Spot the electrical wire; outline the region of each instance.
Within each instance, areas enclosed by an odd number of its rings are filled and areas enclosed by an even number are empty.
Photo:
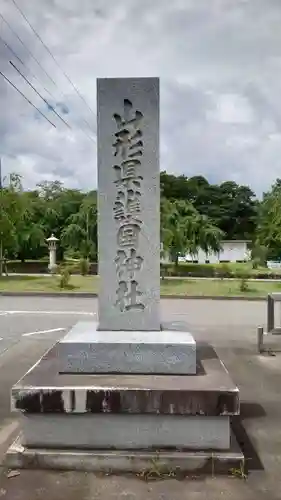
[[[16,53],[12,48],[0,35],[0,40],[3,44],[13,55],[21,64],[21,65],[25,67],[26,69],[35,80],[41,85],[45,92],[47,92],[56,102],[56,98],[51,94],[49,90],[45,88],[45,87],[36,76],[25,64],[22,60]],[[13,65],[13,64],[10,60],[9,62]]]
[[[36,30],[32,25],[24,13],[15,0],[11,0],[15,7],[25,20],[26,22],[37,38],[41,43],[47,51],[55,63],[62,72],[73,88],[77,94],[83,101],[86,106],[91,113],[95,115],[94,111],[90,107],[85,99],[78,89],[74,84],[70,78],[60,65],[55,57],[49,48],[43,40]]]
[[[58,86],[51,76],[49,75],[41,64],[38,60],[33,54],[16,32],[12,27],[10,23],[6,20],[2,13],[0,11],[0,17],[8,27],[13,34],[19,41],[21,44],[32,58],[38,65],[48,78],[55,86],[59,91],[61,95],[62,95],[64,99],[65,97],[64,93],[60,90]],[[81,131],[86,135],[89,140],[95,144],[96,140],[92,137],[82,128],[81,127]],[[15,56],[22,63],[21,59],[17,56],[14,50],[2,39],[4,43],[4,44]],[[81,118],[81,119],[92,131],[92,127],[85,119]],[[51,93],[44,88],[51,96],[54,100],[56,100]],[[34,74],[33,76],[39,81],[35,76]]]
[[[10,24],[4,17],[0,12],[0,17],[9,28],[10,30],[19,41],[33,59],[34,59],[41,69],[52,83],[56,86],[56,84],[52,78],[50,76],[45,70],[41,64],[38,60],[32,53],[28,48],[26,45],[19,36],[14,30]]]
[[[34,79],[38,81],[38,82],[47,93],[56,101],[56,99],[44,86],[36,76],[24,63],[18,56],[16,53],[8,43],[0,36],[0,40],[6,47],[14,56],[26,69],[31,75]],[[51,105],[47,102],[32,85],[27,79],[20,71],[12,62],[13,61],[9,61],[10,63],[27,82],[40,97],[40,98],[44,100],[48,106],[53,112],[59,116],[59,115]],[[95,142],[92,137],[87,134],[83,129],[81,129],[86,136],[87,136],[94,144]],[[60,118],[69,128],[73,128],[68,124],[60,117]]]
[[[48,102],[37,90],[30,82],[21,72],[12,61],[9,61],[9,62],[12,66],[20,75],[26,82],[34,91],[47,105],[48,107],[67,127],[71,129],[71,127],[56,111],[53,106],[48,103]]]
[[[56,127],[56,125],[49,120],[31,101],[10,81],[0,70],[0,75],[19,93],[26,101],[42,115],[55,129]]]
[[[0,34],[0,40],[4,45],[14,56],[23,66],[24,64],[23,62],[19,57],[10,46],[1,36]]]
[[[8,43],[0,36],[0,40],[4,45],[13,55],[26,69],[35,80],[41,85],[45,92],[49,94],[49,95],[52,99],[56,100],[55,98],[48,89],[45,88],[45,87],[36,76],[25,64],[22,60],[16,53]]]

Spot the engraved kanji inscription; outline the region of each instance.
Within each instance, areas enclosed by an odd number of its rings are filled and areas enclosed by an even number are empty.
[[[117,245],[122,248],[125,247],[130,247],[137,248],[139,239],[140,227],[138,224],[134,223],[127,223],[129,224],[125,224],[119,228],[117,235]]]
[[[140,199],[142,194],[137,190],[130,189],[126,192],[118,191],[114,205],[113,209],[114,215],[115,220],[123,222],[126,221],[130,222],[133,218],[137,223],[141,224],[142,222],[140,218],[141,208]]]
[[[116,162],[113,166],[115,176],[116,196],[113,208],[113,216],[117,226],[117,232],[116,236],[117,248],[115,261],[118,284],[116,306],[123,312],[131,310],[141,310],[145,307],[141,300],[142,294],[135,276],[142,270],[143,258],[138,253],[139,237],[142,225],[141,202],[141,190],[143,178],[141,174],[141,162],[143,154],[143,132],[141,128],[143,115],[139,110],[133,111],[133,105],[130,100],[124,99],[123,116],[116,113],[112,116],[117,126],[117,131],[114,136],[113,153]]]
[[[118,114],[114,114],[113,117],[116,123],[118,131],[115,134],[115,141],[113,145],[114,150],[114,156],[120,155],[122,160],[126,160],[128,158],[132,158],[141,157],[143,154],[142,147],[143,149],[142,132],[140,128],[143,117],[143,115],[138,109],[133,117],[132,111],[133,105],[128,99],[124,99],[124,107],[123,118]]]
[[[142,310],[145,308],[144,304],[138,301],[139,297],[143,294],[139,291],[137,281],[133,280],[128,282],[124,281],[119,281],[119,287],[116,291],[117,297],[116,304],[119,308],[121,312],[132,310]]]
[[[124,99],[124,112],[123,117],[116,113],[113,116],[116,122],[118,130],[120,130],[124,128],[130,126],[135,128],[133,129],[137,129],[142,121],[143,115],[140,111],[136,110],[134,116],[132,117],[133,104],[132,103],[129,99]]]
[[[140,271],[143,262],[143,258],[137,255],[136,249],[132,248],[128,252],[128,254],[126,250],[117,250],[117,256],[115,260],[118,277],[128,280],[132,280],[134,277],[136,271]]]
[[[141,166],[141,162],[136,159],[128,159],[130,160],[123,161],[120,166],[115,164],[114,167],[116,178],[115,183],[118,188],[121,187],[125,189],[128,189],[133,186],[136,188],[140,188],[143,177],[138,173],[137,168]]]
[[[122,159],[138,157],[143,155],[142,149],[143,145],[142,139],[136,142],[138,138],[142,136],[142,131],[138,130],[133,134],[130,133],[130,130],[124,129],[115,134],[116,140],[113,145],[115,149],[114,156],[120,154]]]

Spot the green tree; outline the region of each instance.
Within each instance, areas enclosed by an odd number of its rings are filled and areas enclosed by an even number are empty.
[[[74,189],[66,189],[60,181],[42,181],[34,191],[23,191],[20,176],[12,173],[6,181],[1,193],[0,234],[0,254],[6,251],[10,257],[16,257],[22,260],[29,258],[37,259],[47,255],[45,240],[53,233],[59,238],[58,260],[62,260],[64,252],[88,259],[96,260],[97,248],[97,191],[85,193]],[[239,185],[231,181],[220,184],[210,184],[204,176],[187,177],[183,175],[177,176],[162,172],[160,176],[161,192],[161,239],[172,252],[176,262],[179,254],[196,253],[198,248],[209,248],[215,250],[223,231],[225,239],[253,239],[254,246],[261,245],[254,238],[259,205],[250,187]],[[263,208],[259,212],[260,237],[266,232],[268,245],[272,245],[278,251],[278,239],[276,234],[269,237],[269,230],[266,226],[267,209],[265,203],[266,195],[263,202]],[[277,180],[276,189],[281,182]],[[276,233],[278,229],[276,221]]]
[[[41,257],[41,253],[46,252],[46,244],[45,242],[46,238],[45,229],[41,219],[36,216],[36,210],[38,207],[38,200],[31,192],[26,192],[21,194],[22,202],[22,214],[17,226],[17,256],[23,263],[25,259],[35,258],[39,256]]]
[[[227,235],[228,239],[252,239],[254,235],[256,227],[258,203],[252,190],[247,186],[239,185],[232,181],[228,181],[221,184],[219,187],[218,195],[215,203],[217,208],[221,210],[218,219],[213,218],[211,213],[210,215],[214,221]]]
[[[3,257],[11,248],[15,250],[17,249],[17,234],[21,218],[23,213],[21,176],[13,173],[8,177],[8,185],[3,187],[0,190],[0,278],[3,273]],[[5,183],[7,179],[3,179]]]
[[[177,177],[166,172],[161,172],[160,177],[161,195],[168,200],[183,200],[191,202],[200,214],[205,215],[212,220],[213,224],[221,229],[225,234],[225,238],[230,239],[252,239],[255,232],[258,203],[252,190],[247,186],[239,185],[232,181],[223,182],[221,185],[213,184],[209,184],[205,177],[201,176],[196,176],[188,178],[182,175]]]
[[[65,189],[61,183],[56,181],[54,182],[43,182],[39,184],[37,193],[38,197],[37,211],[38,219],[43,227],[47,239],[53,232],[60,240],[57,253],[59,261],[63,259],[64,251],[68,248],[65,244],[65,240],[61,238],[66,228],[70,221],[69,218],[77,214],[86,195],[80,191],[75,189]]]
[[[96,193],[93,192],[84,197],[78,212],[69,216],[61,235],[62,243],[66,248],[68,252],[72,251],[84,258],[96,260],[97,258],[97,206]]]
[[[168,200],[162,200],[161,209],[161,236],[164,248],[170,255],[177,267],[179,257],[188,253],[195,255],[200,248],[207,253],[211,251],[214,252],[219,252],[221,245],[221,240],[224,234],[220,229],[213,225],[209,218],[201,214],[195,209],[191,203],[181,200],[177,200],[172,202]]]
[[[277,179],[270,191],[264,193],[262,201],[259,208],[258,219],[257,236],[256,240],[257,244],[268,249],[267,257],[270,259],[280,259],[281,255],[281,179]]]

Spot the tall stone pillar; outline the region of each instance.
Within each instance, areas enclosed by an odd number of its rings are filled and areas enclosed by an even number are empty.
[[[99,274],[100,278],[99,301],[99,330],[119,330],[154,331],[160,330],[160,204],[159,133],[159,78],[117,78],[115,79],[98,79],[97,86],[98,172],[98,210]]]

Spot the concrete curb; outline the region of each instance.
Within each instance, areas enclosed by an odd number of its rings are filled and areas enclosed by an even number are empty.
[[[55,298],[59,297],[66,298],[97,298],[99,294],[92,292],[42,292],[30,291],[20,292],[0,291],[0,296],[13,297],[30,297]],[[176,295],[168,294],[166,295],[161,295],[161,299],[174,299],[197,300],[221,300],[229,301],[233,300],[246,301],[266,301],[268,296],[262,297],[233,296],[225,296],[191,295]]]

